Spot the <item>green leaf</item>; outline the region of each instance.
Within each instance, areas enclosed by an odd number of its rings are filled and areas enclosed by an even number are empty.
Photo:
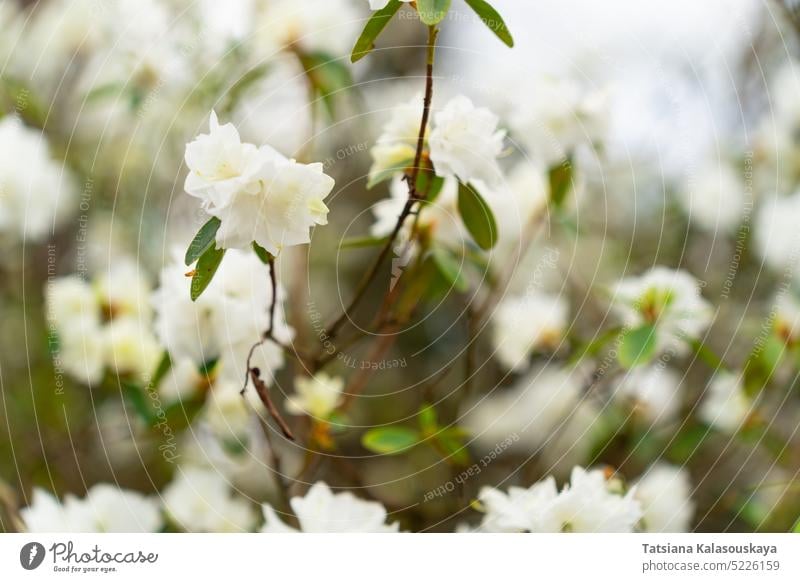
[[[476,244],[484,250],[488,250],[495,246],[497,239],[497,225],[491,209],[482,197],[475,189],[468,185],[459,183],[458,206],[459,212],[466,227]]]
[[[624,333],[618,351],[618,359],[621,365],[626,368],[630,368],[647,363],[655,355],[657,339],[655,327],[648,324]]]
[[[434,26],[443,20],[450,8],[451,0],[417,0],[417,8],[421,19],[423,23],[429,26]]]
[[[330,118],[334,118],[335,108],[334,99],[337,93],[353,86],[353,81],[349,68],[340,61],[325,53],[317,52],[317,53],[300,54],[300,60],[305,72],[315,91],[321,98]]]
[[[351,56],[351,62],[355,63],[370,53],[374,47],[374,42],[403,4],[400,0],[390,0],[386,7],[373,13],[373,14],[365,26],[353,49]]]
[[[468,450],[463,442],[463,431],[458,427],[453,427],[440,432],[436,438],[446,458],[457,465],[462,466],[469,465],[470,461]]]
[[[404,159],[388,168],[384,169],[369,177],[367,185],[367,189],[370,189],[383,182],[392,178],[396,173],[400,172],[413,165],[415,159],[411,158]]]
[[[360,237],[353,237],[342,240],[339,244],[339,249],[353,249],[366,248],[384,245],[388,240],[388,236],[381,237],[365,236]]]
[[[514,46],[514,40],[503,19],[494,7],[484,0],[465,0],[466,2],[480,18],[489,29],[504,43],[511,48]]]
[[[439,272],[449,284],[453,288],[458,292],[463,293],[467,291],[469,287],[468,282],[463,274],[462,263],[455,259],[447,249],[440,247],[434,247],[431,254],[434,262],[437,267]]]
[[[364,447],[373,452],[388,455],[401,453],[406,451],[416,445],[420,439],[418,432],[410,428],[397,426],[398,427],[385,427],[370,429],[362,436],[362,443]]]
[[[419,173],[416,186],[418,192],[424,199],[425,203],[432,203],[437,199],[444,185],[444,178],[438,176],[431,170],[424,170]]]
[[[185,256],[185,265],[190,265],[196,261],[214,244],[216,234],[221,224],[220,218],[212,217],[201,227],[187,249]]]
[[[211,246],[199,259],[192,278],[190,289],[190,294],[192,301],[196,301],[197,299],[209,285],[213,278],[222,260],[225,253],[225,249],[217,249]]]
[[[794,532],[792,533],[800,533],[800,518],[798,518],[797,522],[796,522],[792,531]]]
[[[255,253],[263,264],[268,264],[273,260],[274,260],[274,256],[265,249],[253,241],[252,246]]]
[[[165,350],[163,353],[158,365],[148,385],[148,389],[157,389],[159,385],[169,371],[172,365],[172,361],[169,352]]]
[[[568,194],[572,188],[573,178],[573,169],[572,158],[567,158],[564,162],[549,169],[550,200],[556,208],[561,208]]]
[[[430,404],[424,404],[419,411],[419,417],[418,419],[420,428],[424,434],[429,435],[435,433],[438,427],[437,415],[434,407]]]

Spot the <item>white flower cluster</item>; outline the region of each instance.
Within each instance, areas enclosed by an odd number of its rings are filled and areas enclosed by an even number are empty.
[[[711,306],[706,300],[702,298],[698,281],[686,272],[673,270],[662,267],[655,267],[641,276],[624,279],[618,283],[614,292],[615,306],[625,325],[634,328],[645,325],[653,325],[656,330],[657,349],[659,353],[672,350],[676,353],[684,353],[688,351],[687,340],[697,340],[711,322],[713,314]]]
[[[251,347],[258,342],[269,323],[269,307],[272,301],[272,291],[268,281],[267,267],[252,253],[233,250],[227,253],[215,276],[203,294],[195,301],[191,300],[189,292],[191,280],[185,276],[186,267],[179,258],[162,270],[159,288],[154,292],[153,303],[156,312],[155,327],[157,336],[175,362],[189,361],[197,368],[215,362],[221,377],[233,382],[241,382],[246,369],[247,356]],[[272,342],[265,342],[254,353],[253,364],[261,369],[263,376],[267,378],[284,363],[282,350]],[[282,291],[279,287],[274,326],[274,336],[282,341],[291,341],[293,330],[286,324],[280,302]]]
[[[77,276],[58,278],[48,284],[46,291],[48,313],[57,335],[57,360],[60,367],[78,380],[91,386],[101,382],[105,370],[140,381],[146,381],[154,371],[161,354],[161,349],[151,329],[152,311],[150,304],[150,286],[137,264],[123,260],[113,265],[91,283]]]
[[[283,247],[307,243],[311,240],[309,230],[311,226],[327,224],[328,209],[323,201],[334,187],[334,180],[325,174],[321,163],[306,165],[286,158],[271,147],[243,143],[236,128],[231,124],[220,125],[215,112],[211,112],[210,133],[201,135],[187,145],[185,158],[189,171],[185,184],[186,192],[202,200],[202,208],[211,216],[219,218],[222,223],[216,235],[218,248],[247,248],[254,241],[271,254],[277,255]]]
[[[65,220],[76,201],[76,191],[73,178],[68,170],[51,156],[46,138],[41,132],[26,126],[12,115],[0,120],[0,233],[14,239],[38,241],[49,235]]]
[[[120,533],[157,532],[163,527],[163,520],[159,504],[154,498],[145,496],[137,492],[124,490],[109,484],[100,483],[90,488],[83,500],[71,495],[65,496],[63,503],[46,491],[36,488],[33,493],[31,505],[21,510],[21,516],[27,531],[34,533]]]
[[[569,484],[559,491],[554,478],[550,477],[528,488],[512,487],[505,493],[487,486],[480,491],[479,499],[486,513],[478,531],[493,532],[534,532],[545,533],[568,532],[598,533],[603,532],[632,532],[638,527],[645,531],[687,531],[694,508],[689,498],[690,488],[687,475],[679,469],[664,465],[653,466],[625,495],[620,492],[621,483],[614,479],[608,480],[602,470],[586,470],[580,467],[573,468]]]

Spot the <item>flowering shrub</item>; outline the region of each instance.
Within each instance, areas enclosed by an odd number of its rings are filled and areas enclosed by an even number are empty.
[[[531,49],[531,3],[511,8],[480,0],[337,0],[201,2],[50,0],[27,8],[10,1],[0,4],[0,237],[3,246],[1,406],[7,427],[0,439],[0,528],[34,532],[418,532],[549,532],[786,531],[798,528],[800,296],[795,270],[800,261],[800,159],[797,63],[776,48],[797,15],[761,23],[761,45],[732,47],[727,61],[742,61],[742,79],[735,80],[736,111],[707,136],[696,119],[690,140],[675,128],[630,147],[625,137],[660,114],[667,90],[645,108],[599,55],[584,55],[588,73]],[[677,163],[661,150],[679,142],[692,155]],[[745,66],[757,48],[759,74]]]

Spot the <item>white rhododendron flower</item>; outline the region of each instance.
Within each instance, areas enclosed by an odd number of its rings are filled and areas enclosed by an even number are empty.
[[[299,2],[292,0],[272,0],[265,3],[257,16],[256,35],[261,54],[270,54],[282,49],[294,47],[306,53],[319,52],[326,53],[334,57],[348,56],[364,20],[364,15],[351,0],[306,0]]]
[[[797,290],[790,289],[785,292],[780,294],[776,297],[773,309],[774,313],[773,327],[778,335],[788,342],[796,342],[800,337],[800,299],[797,295]]]
[[[32,504],[21,510],[21,515],[27,531],[34,533],[53,533],[66,532],[143,533],[160,531],[163,522],[158,502],[137,492],[124,490],[112,485],[102,483],[92,486],[82,500],[68,494],[62,503],[46,491],[38,488],[34,490]]]
[[[252,409],[250,405],[240,393],[242,386],[241,381],[237,382],[221,379],[211,390],[206,405],[204,417],[215,436],[230,443],[237,443],[245,439],[250,427]],[[254,392],[250,391],[247,396],[248,396]]]
[[[602,90],[586,90],[572,79],[538,75],[528,86],[520,88],[520,79],[513,79],[514,87],[509,87],[509,94],[515,95],[510,108],[509,123],[515,139],[520,140],[534,157],[550,167],[563,162],[581,145],[592,145],[602,139],[606,133],[609,116],[608,109],[608,94]]]
[[[708,424],[724,432],[734,433],[740,429],[754,411],[753,403],[745,393],[741,375],[722,371],[717,373],[706,389],[699,411],[700,418]]]
[[[304,497],[295,497],[291,499],[290,504],[300,524],[300,531],[304,533],[385,533],[398,532],[399,523],[386,524],[387,511],[380,503],[358,499],[350,492],[335,493],[323,482],[317,482],[312,486]],[[265,523],[262,533],[285,533],[298,531],[282,522],[270,504],[263,504]]]
[[[681,398],[680,391],[681,377],[677,372],[664,366],[654,365],[646,367],[641,367],[630,370],[617,382],[615,396],[625,400],[632,405],[635,412],[650,423],[657,424],[667,423],[675,419],[681,406]]]
[[[527,367],[528,356],[534,351],[543,350],[555,350],[562,341],[568,322],[568,304],[564,297],[539,293],[526,296],[504,298],[494,312],[492,322],[492,338],[499,361],[508,369],[519,370]]]
[[[555,480],[551,477],[526,489],[514,487],[506,494],[486,486],[480,491],[479,499],[487,512],[481,525],[481,531],[504,532],[517,532],[522,531],[542,533],[571,532],[589,533],[612,532],[632,532],[642,515],[641,505],[634,497],[634,490],[622,495],[613,491],[602,470],[587,471],[577,466],[572,471],[570,483],[558,492]]]
[[[283,247],[310,243],[309,228],[327,223],[328,208],[323,201],[334,187],[334,180],[323,173],[323,164],[301,164],[284,156],[269,146],[256,147],[252,144],[242,143],[235,127],[231,124],[219,125],[215,112],[211,112],[210,133],[200,135],[186,147],[186,163],[190,170],[185,185],[186,192],[201,199],[203,209],[211,216],[219,218],[222,222],[215,237],[219,248],[248,248],[253,240],[273,255],[277,255]]]
[[[268,280],[267,268],[252,252],[228,251],[214,278],[201,296],[195,301],[191,300],[189,292],[191,280],[185,276],[186,268],[179,258],[162,270],[159,288],[152,297],[156,315],[155,327],[157,336],[174,360],[189,359],[199,366],[218,359],[221,375],[234,380],[241,380],[246,369],[246,359],[251,346],[259,341],[269,322],[268,307],[272,300],[272,287],[264,282]],[[272,342],[266,342],[254,352],[253,365],[259,367],[266,378],[283,365],[283,351]],[[294,332],[285,323],[279,290],[279,301],[276,307],[274,330],[275,337],[283,341],[290,341]]]
[[[52,158],[46,140],[41,132],[27,127],[12,115],[0,119],[0,233],[16,238],[37,241],[50,234],[76,207],[76,191],[72,176],[64,166]]]
[[[101,305],[97,294],[90,284],[78,276],[67,276],[52,280],[46,289],[46,296],[49,316],[58,328],[65,329],[85,323],[90,327],[100,326],[100,319]]]
[[[642,276],[626,278],[618,283],[614,295],[614,306],[623,319],[623,323],[631,328],[637,328],[644,325],[652,325],[656,327],[657,349],[660,352],[674,349],[676,353],[685,353],[687,349],[686,340],[698,339],[710,323],[713,315],[711,306],[701,295],[698,281],[687,272],[660,267],[654,267]]]
[[[412,165],[416,154],[423,110],[423,95],[417,95],[409,101],[400,104],[393,107],[390,118],[384,126],[375,146],[370,150],[372,165],[370,169],[370,178],[374,179],[381,173]],[[430,128],[426,128],[426,139]]]
[[[549,167],[562,163],[581,145],[591,146],[603,138],[607,130],[609,115],[608,94],[602,90],[586,90],[573,79],[540,75],[520,91],[519,79],[512,80],[515,85],[510,94],[518,96],[512,100],[509,122],[516,139],[520,140],[527,149],[529,154]]]
[[[681,192],[681,201],[691,221],[707,231],[714,233],[719,231],[730,232],[738,225],[745,209],[745,186],[743,178],[731,164],[715,160],[706,162],[696,171],[690,173],[688,182]]]
[[[797,266],[800,261],[800,230],[796,229],[800,217],[800,191],[790,196],[770,198],[763,206],[757,216],[754,235],[755,245],[767,265],[777,270]]]
[[[113,263],[109,268],[100,272],[94,280],[94,284],[99,298],[110,315],[129,315],[145,318],[151,316],[152,312],[151,300],[152,286],[151,282],[138,264],[129,260],[122,260]]]
[[[462,424],[470,433],[476,445],[481,449],[489,450],[510,438],[509,447],[518,451],[533,452],[547,451],[557,458],[577,443],[588,444],[585,431],[596,419],[598,413],[584,396],[584,390],[590,381],[589,366],[582,366],[572,369],[555,366],[541,366],[532,369],[508,390],[498,391],[466,406],[462,411]],[[576,452],[580,452],[583,447],[577,447]]]
[[[293,414],[306,414],[316,419],[326,419],[343,401],[342,392],[345,386],[343,378],[333,377],[323,373],[317,373],[312,378],[302,377],[295,378],[295,386],[297,394],[288,398],[286,404],[287,410]]]
[[[133,317],[114,318],[102,331],[102,339],[105,350],[105,360],[107,366],[122,375],[132,375],[146,382],[156,368],[162,353],[161,348],[151,330]]]
[[[443,109],[434,115],[434,124],[430,134],[430,153],[437,175],[455,177],[464,183],[476,181],[491,185],[499,183],[502,175],[497,159],[503,151],[505,131],[498,129],[499,118],[488,109],[475,107],[471,100],[464,96],[459,96],[447,103]]]
[[[689,531],[694,510],[694,504],[691,498],[692,488],[688,473],[685,469],[660,462],[649,468],[645,474],[635,483],[635,497],[640,503],[643,511],[642,522],[644,531],[651,532],[685,532]]]
[[[231,532],[252,531],[258,518],[253,506],[244,497],[236,495],[225,478],[215,470],[198,467],[181,467],[173,480],[165,489],[162,496],[166,513],[179,527],[189,532]]]

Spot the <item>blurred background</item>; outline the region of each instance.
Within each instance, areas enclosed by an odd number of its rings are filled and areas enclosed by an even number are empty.
[[[351,66],[348,55],[371,11],[364,0],[145,0],[43,0],[35,2],[0,1],[0,403],[0,530],[25,529],[20,514],[37,486],[57,496],[82,495],[96,483],[110,483],[159,498],[183,466],[203,466],[222,478],[230,494],[246,501],[280,503],[282,486],[299,495],[318,479],[382,503],[406,531],[449,531],[481,520],[473,501],[482,486],[528,486],[551,474],[563,483],[573,466],[604,467],[631,484],[655,466],[670,466],[687,482],[684,529],[700,531],[790,531],[800,516],[800,398],[794,322],[800,311],[779,297],[794,296],[800,163],[799,8],[790,0],[682,0],[663,5],[625,0],[493,1],[517,41],[509,50],[458,0],[441,28],[435,73],[434,114],[460,93],[496,113],[506,133],[508,186],[520,196],[544,196],[549,202],[532,223],[518,204],[499,223],[512,226],[508,244],[491,253],[482,272],[470,275],[470,292],[439,291],[431,281],[413,298],[413,318],[345,346],[326,371],[343,379],[354,398],[327,423],[286,415],[300,438],[292,443],[216,393],[214,371],[176,367],[152,385],[167,424],[154,422],[150,385],[162,351],[151,295],[165,286],[165,270],[206,220],[196,200],[184,193],[184,146],[207,128],[210,111],[235,124],[245,141],[269,145],[300,162],[321,162],[337,184],[328,200],[330,225],[315,229],[311,245],[289,249],[278,258],[285,316],[300,354],[326,347],[319,330],[345,306],[379,248],[340,243],[369,234],[393,185],[366,187],[375,144],[394,107],[423,93],[425,30],[408,6],[390,23],[370,56]],[[640,275],[656,265],[691,272],[715,312],[701,349],[678,354],[654,369],[603,367],[606,343],[585,359],[580,354],[620,324],[609,292],[619,280]],[[131,356],[142,370],[124,369],[113,332],[69,354],[57,318],[76,296],[51,290],[68,276],[92,286],[104,327],[129,308],[140,327]],[[552,345],[526,353],[524,367],[507,365],[496,337],[540,324],[535,315],[503,312],[504,299],[541,294],[558,297],[568,313]],[[365,430],[387,426],[426,427],[431,410],[453,438],[397,454],[380,454],[363,444]],[[723,366],[745,377],[746,414],[731,428],[701,412],[708,387]],[[281,411],[303,369],[304,359],[286,354],[269,387]],[[364,327],[382,301],[393,272],[388,261],[352,319]],[[88,375],[84,357],[111,347],[111,361]],[[566,200],[554,201],[560,167],[569,167]],[[263,265],[249,273],[251,285],[263,285],[268,277]],[[284,484],[276,484],[273,452],[280,454]],[[455,479],[477,462],[479,475]],[[553,138],[569,151],[549,152]]]

